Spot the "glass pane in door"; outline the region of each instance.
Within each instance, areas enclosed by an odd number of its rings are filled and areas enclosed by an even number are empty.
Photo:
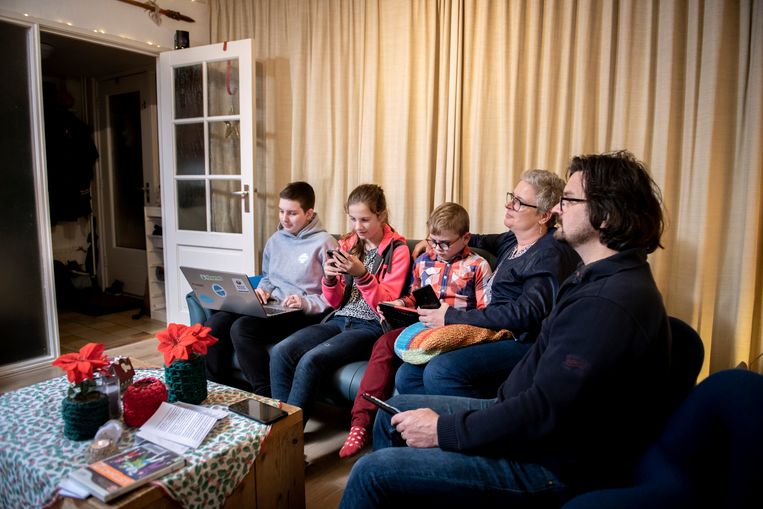
[[[48,261],[39,246],[42,231],[48,231],[47,218],[38,218],[34,156],[32,115],[30,99],[34,96],[29,78],[31,72],[29,55],[35,50],[29,46],[32,39],[29,28],[0,21],[0,44],[4,49],[4,70],[6,77],[0,86],[0,109],[3,113],[4,134],[0,141],[3,157],[3,184],[0,188],[0,203],[6,204],[2,223],[3,241],[0,245],[0,259],[5,270],[0,271],[0,310],[3,338],[0,354],[0,366],[50,354],[41,266]],[[64,292],[65,284],[72,285],[66,270],[63,277],[56,280],[57,290]]]
[[[116,246],[120,247],[144,250],[146,240],[143,213],[143,165],[140,108],[140,92],[134,91],[109,97],[109,117],[112,154],[112,166],[113,181],[112,185],[113,207]]]
[[[203,73],[201,64],[174,68],[175,112],[175,119],[194,118],[203,116]]]
[[[240,180],[213,180],[211,183],[211,230],[215,232],[230,233],[242,233],[241,208],[241,204],[242,200],[241,196],[233,193],[241,190]]]
[[[210,173],[221,175],[240,175],[240,137],[239,130],[240,122],[235,120],[220,122],[209,122]]]
[[[204,123],[194,123],[192,124],[179,124],[175,126],[176,160],[177,167],[176,172],[177,175],[203,175],[205,172]]]
[[[240,111],[239,100],[239,63],[237,58],[232,60],[209,62],[207,66],[208,84],[208,116],[238,115]]]
[[[178,228],[182,230],[207,231],[206,197],[205,180],[183,180],[177,182],[178,222]]]

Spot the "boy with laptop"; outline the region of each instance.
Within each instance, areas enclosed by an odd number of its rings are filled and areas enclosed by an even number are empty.
[[[427,222],[429,249],[415,260],[413,270],[412,292],[427,285],[431,286],[441,301],[458,309],[482,309],[487,305],[485,289],[492,273],[489,263],[483,258],[469,249],[470,229],[468,212],[459,204],[447,202],[434,209]],[[352,408],[351,430],[339,453],[340,457],[350,457],[358,453],[367,441],[377,407],[362,397],[363,392],[382,400],[390,398],[394,387],[395,373],[403,361],[394,354],[394,342],[405,328],[397,328],[386,333],[376,341]],[[390,303],[398,306],[413,307],[421,305],[412,294]]]
[[[210,380],[232,386],[241,386],[231,375],[233,356],[235,355],[243,373],[251,387],[239,387],[263,396],[270,397],[269,356],[266,346],[282,339],[305,326],[318,323],[330,307],[322,294],[321,281],[327,251],[338,248],[337,242],[324,228],[314,210],[315,196],[313,188],[307,182],[292,182],[279,193],[279,228],[267,241],[263,254],[262,277],[254,291],[261,303],[265,304],[272,299],[282,306],[300,310],[297,312],[263,318],[222,311],[215,312],[204,325],[212,328],[211,334],[220,341],[209,348],[206,358],[207,375]]]

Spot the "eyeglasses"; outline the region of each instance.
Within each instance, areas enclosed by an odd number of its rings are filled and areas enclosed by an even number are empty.
[[[451,241],[439,241],[429,238],[425,240],[432,249],[438,248],[442,251],[447,251],[453,245],[459,241],[461,238],[460,236],[458,239]]]
[[[529,204],[522,201],[511,192],[508,192],[506,196],[506,205],[510,205],[510,208],[516,211],[520,211],[522,206],[527,207],[538,209],[538,206]]]
[[[580,203],[589,201],[585,199],[566,197],[562,197],[559,203],[560,210],[563,212],[565,207],[565,201],[568,202],[568,206],[574,203]]]

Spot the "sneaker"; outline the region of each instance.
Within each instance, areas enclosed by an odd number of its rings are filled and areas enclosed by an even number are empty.
[[[354,456],[359,453],[362,448],[367,444],[369,435],[366,429],[360,426],[352,426],[344,444],[338,453],[341,458],[348,458]]]

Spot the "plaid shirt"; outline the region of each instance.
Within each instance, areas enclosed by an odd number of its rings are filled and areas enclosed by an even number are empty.
[[[423,286],[431,285],[440,300],[457,309],[466,310],[477,308],[482,309],[487,305],[485,289],[492,273],[489,263],[483,258],[470,250],[467,246],[449,262],[439,261],[433,251],[429,250],[418,257],[414,263],[413,272],[413,280],[411,292]],[[415,298],[410,294],[402,298],[405,306],[416,307]]]

